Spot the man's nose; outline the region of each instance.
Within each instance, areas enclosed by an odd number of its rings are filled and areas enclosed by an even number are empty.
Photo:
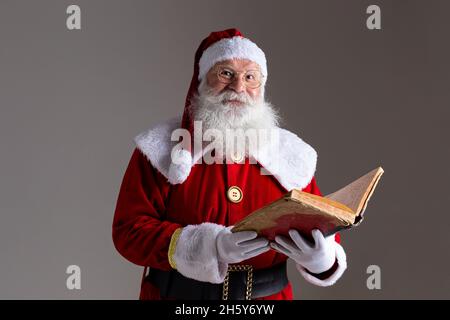
[[[228,86],[229,88],[238,93],[244,92],[245,90],[245,84],[242,78],[240,77],[236,77]]]

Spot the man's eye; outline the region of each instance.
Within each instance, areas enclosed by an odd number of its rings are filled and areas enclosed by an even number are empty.
[[[247,74],[246,79],[251,81],[255,80],[255,76],[251,74],[249,75],[248,76]]]
[[[220,75],[223,77],[231,79],[233,77],[233,73],[232,72],[227,70],[222,70],[224,71],[221,71]]]

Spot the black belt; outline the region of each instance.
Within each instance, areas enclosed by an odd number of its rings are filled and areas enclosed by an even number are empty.
[[[176,270],[164,271],[158,269],[150,268],[150,272],[146,277],[145,281],[149,281],[158,287],[162,298],[172,298],[182,300],[222,300],[220,299],[239,300],[257,298],[272,295],[282,290],[288,283],[286,267],[286,261],[269,268],[254,270],[251,265],[229,265],[227,275],[224,282],[220,284],[216,284],[195,280],[184,276]]]

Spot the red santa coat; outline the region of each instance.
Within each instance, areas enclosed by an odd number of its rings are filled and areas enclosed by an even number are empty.
[[[203,153],[192,156],[187,152],[182,155],[185,159],[184,163],[175,164],[171,162],[170,153],[174,143],[170,141],[170,133],[181,125],[180,119],[173,119],[139,135],[135,139],[137,146],[133,153],[122,182],[117,202],[113,224],[113,240],[116,248],[124,258],[137,265],[164,270],[172,269],[168,261],[168,249],[172,234],[179,227],[210,222],[226,226],[232,225],[253,211],[275,200],[294,187],[314,194],[321,195],[314,176],[317,157],[315,150],[296,135],[284,129],[279,129],[279,140],[276,151],[270,144],[264,152],[251,158],[253,162],[246,158],[245,163],[221,164],[196,163]],[[308,281],[320,286],[330,285],[339,279],[346,267],[345,251],[337,244],[337,262],[331,274],[327,274],[325,279],[309,273],[297,264],[298,271]],[[273,250],[239,263],[253,265],[254,269],[266,268],[286,260],[286,256]],[[140,299],[160,299],[159,290],[149,282],[142,280]],[[269,299],[292,300],[292,290],[290,282],[281,292],[261,299]],[[234,204],[227,196],[227,190],[232,186],[238,186],[242,191],[242,201]],[[211,277],[216,276],[217,268],[212,264],[210,270],[202,270],[203,273],[211,272]],[[215,260],[210,256],[204,263],[208,264]],[[261,168],[272,174],[261,175]]]

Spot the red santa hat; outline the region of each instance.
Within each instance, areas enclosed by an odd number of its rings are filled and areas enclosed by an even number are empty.
[[[198,87],[200,82],[211,68],[218,62],[234,58],[251,60],[259,65],[263,78],[263,86],[267,78],[267,64],[264,52],[254,43],[248,39],[244,37],[238,29],[233,28],[229,29],[210,33],[210,35],[202,41],[195,54],[194,72],[186,99],[185,107],[182,122],[182,127],[189,130],[192,134],[193,130],[193,122],[191,118],[190,110],[193,97],[198,93]]]

